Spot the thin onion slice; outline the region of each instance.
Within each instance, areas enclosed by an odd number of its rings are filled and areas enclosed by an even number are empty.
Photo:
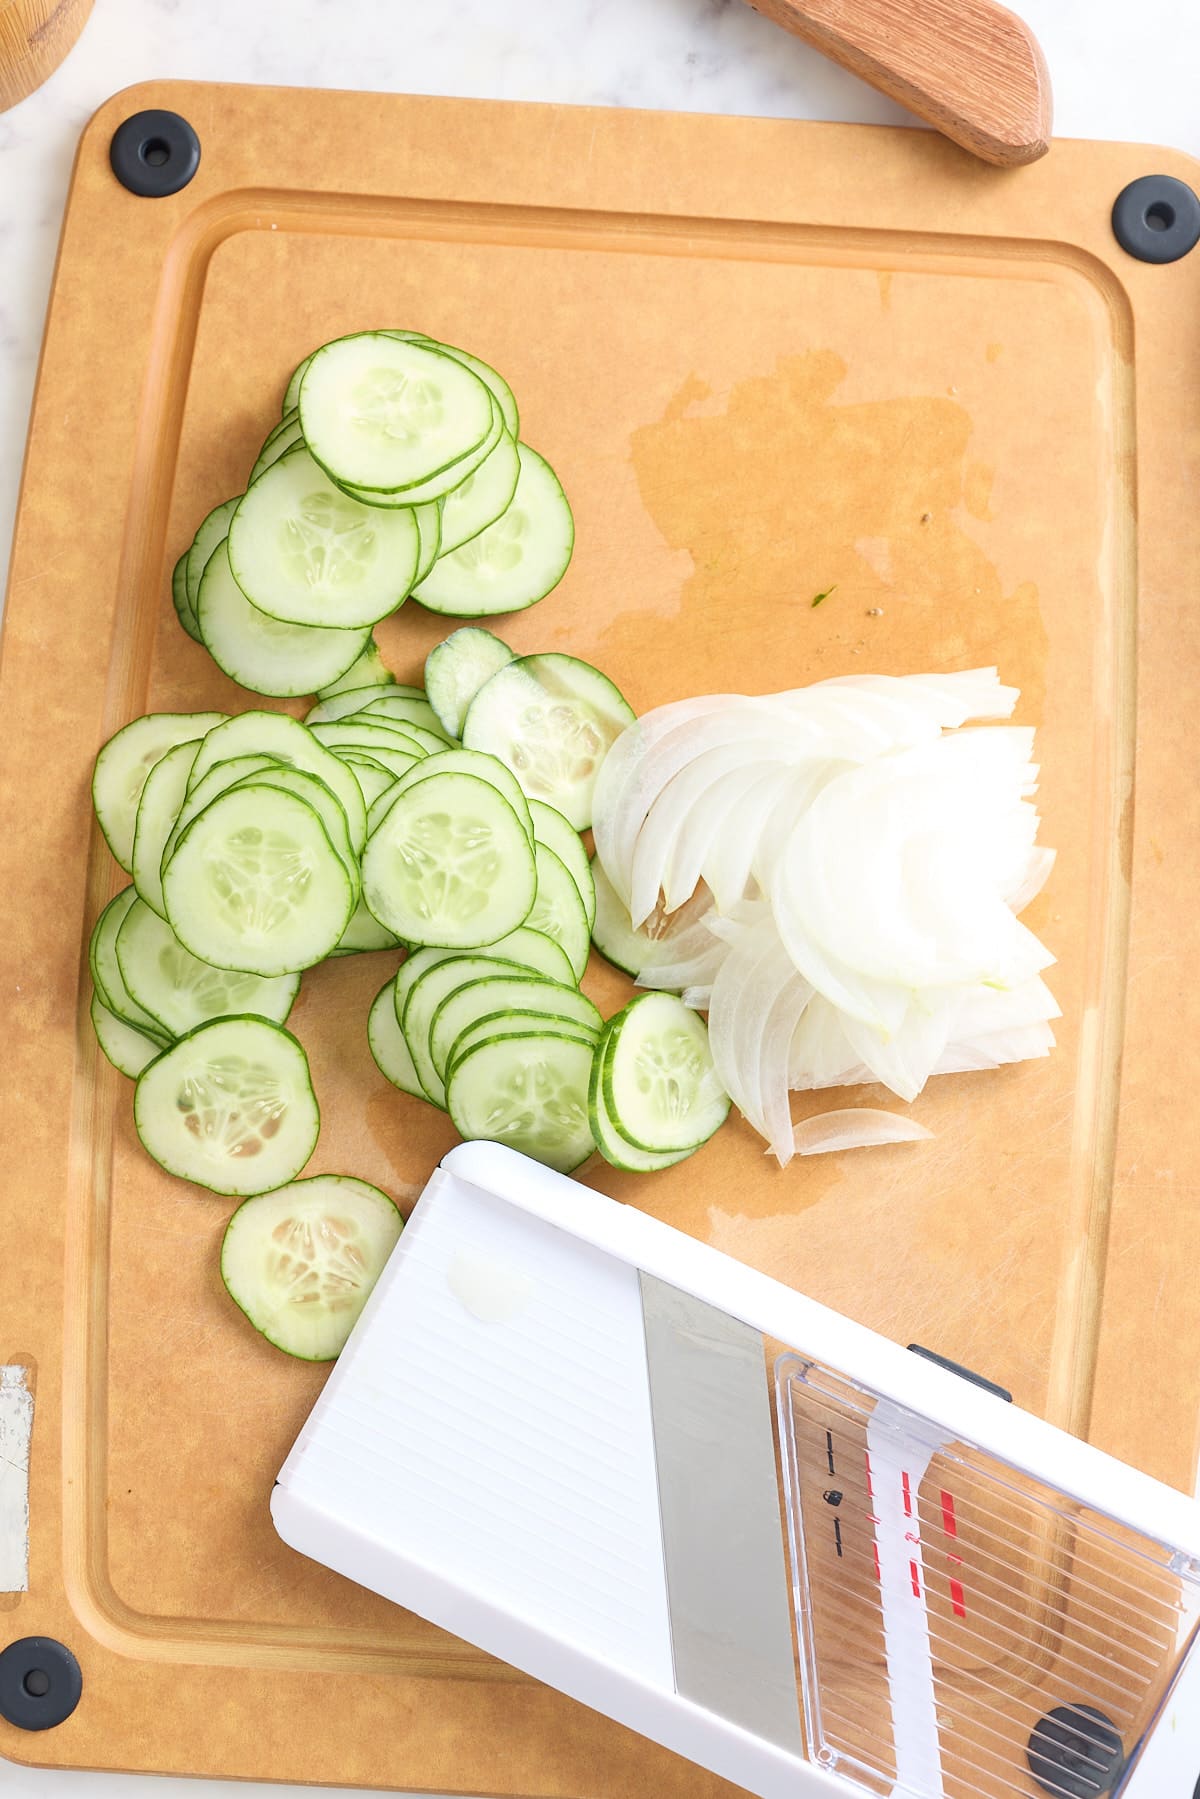
[[[914,1119],[880,1109],[863,1107],[836,1109],[807,1118],[794,1126],[794,1151],[800,1156],[932,1139],[933,1133]]]

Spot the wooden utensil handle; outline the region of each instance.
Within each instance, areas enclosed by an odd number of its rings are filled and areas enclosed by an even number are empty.
[[[989,162],[1007,167],[1033,161],[1048,151],[1052,124],[1052,97],[1048,71],[1037,39],[1021,19],[992,0],[748,0],[755,9],[901,103],[968,150]]]

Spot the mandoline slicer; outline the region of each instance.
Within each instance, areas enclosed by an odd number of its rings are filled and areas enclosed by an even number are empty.
[[[282,1470],[271,1502],[277,1530],[291,1546],[766,1799],[903,1795],[908,1799],[1088,1799],[1107,1793],[1152,1798],[1147,1745],[1191,1648],[1200,1614],[1200,1507],[930,1360],[908,1352],[702,1244],[494,1144],[459,1146],[433,1175],[349,1343]]]

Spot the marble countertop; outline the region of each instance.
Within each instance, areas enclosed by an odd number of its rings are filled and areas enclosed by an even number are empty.
[[[49,284],[75,143],[90,113],[114,91],[148,78],[185,78],[366,89],[875,122],[904,122],[901,110],[786,36],[738,0],[560,0],[538,7],[497,0],[294,0],[286,7],[257,0],[99,0],[73,54],[42,89],[0,119],[0,594],[4,588],[23,448]],[[1134,15],[1113,0],[1021,0],[1021,9],[1040,37],[1053,75],[1058,134],[1164,143],[1200,155],[1200,122],[1195,73],[1200,50],[1200,16],[1192,0],[1144,0]],[[129,1776],[38,1773],[0,1762],[0,1793],[7,1799],[126,1799],[141,1786]],[[1191,1799],[1200,1760],[1200,1678],[1196,1693],[1178,1704],[1170,1733],[1162,1732],[1161,1799]],[[171,1779],[145,1786],[150,1799],[241,1799],[249,1791],[296,1796],[312,1789],[233,1786]]]

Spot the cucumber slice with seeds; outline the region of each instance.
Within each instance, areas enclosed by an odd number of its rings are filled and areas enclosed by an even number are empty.
[[[552,851],[567,869],[579,893],[590,932],[596,916],[596,891],[587,851],[575,828],[555,808],[535,799],[528,802],[536,840]]]
[[[221,1274],[231,1297],[262,1336],[289,1355],[306,1361],[330,1361],[340,1354],[401,1233],[403,1221],[395,1203],[378,1189],[351,1176],[325,1175],[302,1180],[247,1200],[234,1214],[223,1236]]]
[[[388,494],[341,483],[342,491],[364,504],[385,509],[408,507],[415,511],[425,504],[441,504],[446,494],[472,474],[487,458],[499,442],[504,430],[501,412],[498,406],[493,406],[491,422],[487,435],[472,451],[449,468],[441,471],[424,482]]]
[[[363,892],[373,914],[405,942],[449,948],[469,948],[493,943],[525,921],[536,895],[536,872],[530,845],[519,816],[494,787],[472,775],[455,773],[419,781],[397,798],[367,844],[363,859]]]
[[[240,494],[219,504],[204,519],[198,529],[188,554],[185,572],[187,598],[194,617],[204,569],[218,545],[227,537],[230,523],[241,497]]]
[[[400,1090],[420,1099],[426,1098],[417,1075],[407,1043],[396,1017],[394,998],[394,979],[389,979],[380,990],[371,1007],[368,1019],[368,1041],[372,1056],[384,1077]]]
[[[426,660],[424,674],[429,702],[444,729],[455,739],[460,739],[467,710],[472,700],[492,675],[515,660],[514,652],[496,636],[481,627],[466,626],[459,629],[433,648]]]
[[[165,1046],[161,1040],[152,1038],[113,1014],[102,1001],[98,992],[93,992],[90,1008],[91,1022],[101,1049],[107,1060],[124,1075],[136,1079],[145,1067],[162,1053]]]
[[[214,552],[201,579],[196,614],[202,640],[220,669],[250,691],[277,697],[291,697],[315,692],[325,682],[335,679],[357,661],[370,637],[370,629],[348,630],[285,623],[260,611],[248,601],[232,574],[227,539]]]
[[[568,871],[558,856],[543,843],[535,843],[534,849],[537,879],[537,893],[527,920],[529,927],[550,937],[560,945],[570,962],[576,981],[583,978],[590,950],[590,935],[583,901]]]
[[[586,662],[564,654],[550,653],[520,658],[498,672],[479,692],[468,710],[463,729],[463,745],[496,755],[515,771],[527,795],[552,805],[580,832],[591,825],[593,793],[597,774],[615,739],[636,720],[633,710],[612,682]]]
[[[474,472],[447,493],[442,501],[439,557],[454,552],[497,520],[507,509],[515,494],[521,466],[517,446],[506,430],[494,448]]]
[[[187,781],[200,747],[200,741],[196,739],[175,746],[151,769],[138,804],[131,862],[133,881],[139,897],[159,915],[165,917],[160,873],[164,850],[184,801]]]
[[[172,601],[177,618],[184,631],[196,642],[201,642],[199,630],[194,610],[187,594],[186,576],[187,552],[185,551],[174,566],[171,583]]]
[[[349,629],[369,627],[398,608],[412,586],[418,562],[419,536],[411,510],[384,512],[353,500],[330,481],[305,447],[298,444],[267,469],[240,500],[229,529],[229,557],[234,577],[247,598],[260,610],[287,623]]]
[[[235,784],[235,790],[251,786],[263,792],[277,791],[291,794],[310,806],[320,820],[331,843],[350,879],[357,895],[360,889],[359,863],[350,841],[345,813],[335,794],[319,777],[303,770],[276,764],[255,773],[244,776]]]
[[[251,783],[221,793],[184,831],[164,871],[163,886],[168,920],[180,941],[195,955],[215,966],[265,975],[290,974],[318,963],[337,945],[356,907],[358,890],[313,807],[293,795]]]
[[[591,1044],[547,1033],[543,1035],[513,1035],[483,1042],[456,1061],[447,1088],[447,1105],[453,1122],[464,1140],[483,1139],[504,1143],[565,1174],[583,1163],[594,1150],[588,1115],[588,1093],[593,1055]]]
[[[647,1152],[630,1143],[615,1127],[605,1103],[603,1080],[606,1053],[612,1034],[607,1028],[596,1047],[589,1093],[589,1118],[594,1139],[601,1154],[612,1166],[626,1171],[644,1173],[660,1171],[686,1159],[694,1152],[692,1148],[660,1153]]]
[[[170,926],[140,899],[128,909],[116,935],[116,957],[128,991],[168,1038],[180,1037],[197,1026],[222,1016],[252,1014],[280,1024],[285,1023],[300,987],[299,974],[270,979],[218,969],[197,959],[177,940]]]
[[[603,1022],[595,1006],[577,989],[537,977],[531,973],[504,968],[502,964],[491,971],[470,975],[456,986],[449,985],[444,966],[416,986],[405,1014],[405,1028],[419,1073],[423,1077],[421,1054],[418,1045],[424,1013],[419,1004],[423,988],[426,992],[425,1011],[440,982],[444,996],[435,1005],[427,1027],[429,1063],[443,1080],[462,1033],[481,1019],[501,1013],[511,1017],[514,1029],[524,1029],[523,1016],[535,1012],[559,1019],[598,1038]],[[416,1000],[419,1014],[411,1031],[408,1022]]]
[[[223,1195],[249,1195],[275,1188],[296,1177],[312,1154],[319,1132],[319,1113],[303,1048],[289,1031],[254,1016],[214,1020],[189,1033],[151,1063],[139,1077],[134,1098],[134,1122],[144,1149],[166,1171]]]
[[[731,1103],[715,1072],[704,1022],[675,995],[656,992],[637,996],[610,1022],[601,1078],[605,1110],[618,1132],[636,1148],[655,1155],[695,1149],[710,1138],[727,1117]]]
[[[356,749],[369,754],[391,750],[423,760],[429,752],[428,743],[421,741],[421,727],[405,725],[378,717],[361,722],[356,717],[331,724],[319,724],[310,728],[315,740],[331,750]]]
[[[267,755],[241,755],[213,765],[197,784],[186,792],[162,851],[159,868],[161,893],[161,878],[185,829],[214,799],[249,775],[285,766],[274,757]],[[166,916],[164,899],[161,916]]]
[[[427,577],[413,589],[413,597],[426,609],[449,616],[478,617],[523,610],[545,597],[560,582],[570,562],[574,541],[574,520],[563,489],[549,464],[526,444],[517,445],[521,471],[511,502],[498,519],[452,553],[440,557]]]
[[[345,812],[354,850],[361,853],[366,831],[366,811],[361,792],[350,770],[301,724],[284,714],[253,710],[238,715],[205,737],[189,780],[189,793],[215,763],[245,754],[266,755],[317,775],[337,796]]]
[[[315,353],[300,384],[298,403],[304,436],[317,462],[337,481],[366,491],[389,493],[426,483],[474,450],[490,430],[494,405],[489,388],[469,369],[428,345],[372,331],[333,340]]]
[[[174,714],[164,713],[145,715],[122,728],[104,746],[97,757],[92,780],[92,797],[97,819],[112,853],[125,872],[130,873],[137,810],[143,789],[153,766],[176,744],[204,736],[226,719],[220,712]]]
[[[386,334],[408,341],[425,343],[460,362],[478,376],[488,387],[501,410],[505,427],[514,438],[519,435],[519,416],[516,399],[507,382],[493,367],[472,353],[430,337],[426,334],[410,330],[389,330]]]

